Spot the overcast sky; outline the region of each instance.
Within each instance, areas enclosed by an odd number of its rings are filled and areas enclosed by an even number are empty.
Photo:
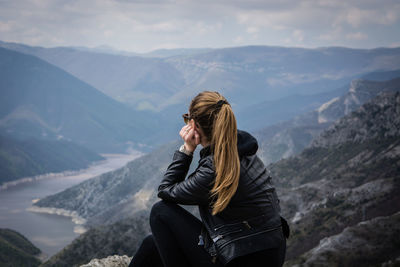
[[[269,45],[310,47],[333,46],[341,46],[363,48],[388,47],[400,47],[400,0],[229,0],[95,0],[0,0],[0,40],[48,47],[61,46],[82,46],[93,47],[105,45],[118,49],[136,52],[144,52],[161,48],[227,47],[249,45]]]

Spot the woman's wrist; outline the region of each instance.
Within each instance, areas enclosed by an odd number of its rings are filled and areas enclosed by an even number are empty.
[[[193,150],[189,147],[188,147],[186,143],[182,145],[179,149],[179,151],[184,153],[189,156],[193,156],[193,154],[194,148]]]
[[[192,153],[193,153],[197,146],[198,145],[192,145],[186,142],[184,142],[184,146],[186,150]]]

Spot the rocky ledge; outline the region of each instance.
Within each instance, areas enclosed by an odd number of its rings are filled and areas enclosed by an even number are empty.
[[[81,265],[80,267],[128,267],[129,264],[132,258],[125,255],[124,256],[114,255],[106,258],[100,259],[95,259],[91,260],[88,264]]]

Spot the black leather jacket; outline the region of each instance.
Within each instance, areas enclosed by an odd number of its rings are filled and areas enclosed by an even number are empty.
[[[177,150],[173,157],[173,161],[169,166],[158,189],[158,197],[164,200],[186,205],[198,205],[204,228],[202,232],[199,244],[204,244],[205,249],[213,256],[217,257],[224,264],[239,256],[265,249],[278,247],[284,240],[281,228],[279,201],[267,170],[262,162],[256,154],[258,147],[256,139],[248,133],[238,130],[238,149],[240,160],[240,178],[237,191],[226,208],[215,216],[211,214],[211,208],[210,191],[213,186],[215,175],[213,164],[213,156],[208,146],[200,150],[200,159],[197,169],[185,179],[193,158]]]

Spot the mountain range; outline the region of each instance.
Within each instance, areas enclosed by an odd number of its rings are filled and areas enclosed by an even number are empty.
[[[268,166],[273,176],[281,202],[283,214],[290,222],[293,236],[289,239],[286,266],[315,264],[329,256],[329,262],[340,263],[352,241],[344,236],[351,234],[358,237],[357,242],[362,242],[362,231],[367,231],[381,222],[388,226],[376,229],[385,229],[387,236],[395,235],[398,231],[396,212],[400,211],[399,201],[400,131],[399,115],[400,109],[400,92],[400,86],[395,90],[383,91],[354,111],[349,113],[335,122],[314,139],[311,145],[299,154],[279,161]],[[40,206],[48,206],[68,209],[73,208],[88,220],[93,229],[103,229],[100,235],[123,234],[131,230],[125,228],[118,233],[116,226],[119,220],[128,220],[133,225],[144,225],[143,218],[137,215],[148,216],[148,209],[157,199],[154,191],[169,161],[173,151],[179,146],[176,142],[153,153],[147,155],[130,163],[120,170],[94,178],[92,183],[87,182],[55,195],[43,199],[36,204]],[[384,242],[380,242],[381,235],[380,230],[368,233],[368,245],[373,246],[380,246],[380,250],[388,253],[372,253],[369,247],[357,248],[360,254],[347,256],[343,261],[347,266],[360,262],[377,262],[382,263],[398,258],[398,243],[389,239]],[[52,263],[68,262],[75,251],[80,251],[90,248],[89,244],[81,240],[95,237],[88,231],[64,250],[50,259]],[[363,81],[366,91],[376,82]],[[132,234],[135,241],[141,240],[147,232],[143,231],[141,236]],[[339,247],[333,246],[337,243],[328,240],[347,240]],[[89,262],[92,257],[80,255],[81,262]],[[98,191],[108,192],[108,188],[119,195],[109,193],[99,196]],[[117,188],[127,188],[130,193],[122,197],[124,193]],[[359,256],[368,251],[370,255],[364,260]],[[132,250],[119,253],[132,255]],[[134,181],[137,185],[126,187]],[[142,177],[139,182],[135,177]],[[103,215],[98,216],[99,210]],[[317,249],[319,245],[324,249]],[[107,179],[111,182],[106,184]]]
[[[400,185],[399,181],[400,153],[400,124],[398,119],[400,110],[400,92],[385,92],[333,124],[313,141],[312,145],[297,156],[282,160],[269,166],[280,192],[283,215],[290,219],[293,233],[288,245],[287,258],[291,264],[300,263],[304,260],[301,255],[321,244],[324,238],[339,234],[344,235],[344,231],[349,227],[356,231],[358,223],[375,224],[372,220],[377,217],[387,217],[383,220],[397,220],[398,216],[390,217],[400,210]],[[388,254],[374,253],[364,258],[382,263],[392,258],[385,258]],[[381,233],[377,230],[368,234],[372,237],[365,247],[378,243]],[[389,242],[384,247],[393,254],[398,253],[398,244]],[[386,228],[389,234],[395,234],[398,228]],[[354,263],[364,260],[360,257],[352,256]],[[352,241],[349,237],[343,247],[350,246]],[[342,258],[338,257],[330,260],[339,263]],[[334,250],[333,246],[328,248]]]
[[[379,238],[379,224],[385,226],[387,236],[396,235],[398,230],[396,226],[399,199],[398,175],[399,171],[398,114],[399,83],[400,55],[400,48],[363,50],[332,47],[313,49],[272,47],[260,46],[184,51],[160,51],[152,55],[131,55],[89,50],[81,48],[43,48],[0,42],[0,78],[1,97],[0,102],[0,133],[4,141],[1,148],[6,160],[11,159],[16,162],[30,152],[31,170],[45,163],[57,166],[59,162],[45,161],[50,157],[77,159],[88,160],[97,153],[112,152],[125,152],[131,148],[151,151],[122,168],[96,177],[36,203],[37,207],[50,207],[70,210],[87,220],[88,231],[75,240],[61,252],[50,259],[45,265],[69,266],[116,253],[133,254],[142,238],[149,232],[147,221],[149,208],[157,200],[155,190],[180,141],[173,141],[160,147],[159,145],[175,139],[182,124],[180,114],[187,112],[189,101],[198,91],[204,89],[219,90],[228,98],[237,115],[239,128],[252,129],[260,142],[259,156],[269,165],[279,192],[284,216],[290,220],[293,232],[288,249],[286,265],[311,265],[330,260],[347,265],[369,262],[386,263],[397,258],[398,245],[389,238],[383,242]],[[351,247],[351,236],[361,243],[367,236],[369,245],[380,249],[378,255],[361,247],[357,253],[369,253],[365,262],[357,256],[346,254],[346,248]],[[42,148],[47,152],[40,163],[32,161],[44,152],[38,148]],[[368,235],[362,233],[375,226],[378,230]],[[345,240],[341,246],[334,246],[338,240]],[[197,154],[192,165],[198,160]]]
[[[82,144],[96,151],[123,151],[134,144],[135,149],[148,150],[174,139],[181,126],[180,115],[186,112],[191,98],[203,90],[218,90],[227,97],[236,113],[239,127],[251,130],[255,130],[290,119],[295,115],[314,110],[328,100],[341,95],[347,89],[342,86],[353,80],[373,71],[390,71],[400,69],[400,48],[387,48],[366,50],[335,47],[312,49],[257,46],[215,49],[191,49],[156,51],[147,55],[110,52],[108,48],[100,49],[87,49],[80,47],[66,47],[44,48],[0,41],[0,47],[20,53],[19,60],[15,63],[5,56],[3,66],[8,68],[8,76],[16,79],[22,75],[26,78],[20,80],[45,88],[58,87],[74,87],[81,91],[91,91],[84,100],[85,109],[73,90],[69,93],[71,102],[79,102],[78,106],[70,106],[64,114],[74,113],[91,114],[81,116],[73,125],[86,128],[80,140],[76,141],[77,129],[69,129],[69,135],[74,134],[72,141]],[[49,128],[58,129],[61,123],[58,112],[53,115],[51,126],[47,121],[40,127],[29,125],[28,129],[46,134],[52,134]],[[36,72],[28,72],[20,67],[22,54],[34,56],[23,58],[29,64],[41,62],[36,68]],[[43,60],[51,64],[45,68],[53,68],[53,72],[46,72],[45,77],[54,77],[46,81],[37,70],[44,67]],[[14,112],[18,114],[32,113],[24,106]],[[112,103],[99,95],[107,96],[117,101]],[[6,88],[14,81],[9,79],[2,87]],[[30,78],[40,79],[42,84],[38,84]],[[37,91],[41,99],[47,98]],[[121,101],[131,107],[121,106]],[[16,129],[21,130],[22,126],[18,124]],[[62,80],[60,70],[64,71]],[[58,125],[54,126],[54,121],[58,121]]]
[[[77,170],[87,168],[92,162],[104,159],[102,156],[74,143],[64,140],[40,140],[36,139],[18,140],[0,135],[0,186],[5,183],[21,178],[34,176],[42,174],[60,172],[68,170]]]
[[[34,47],[13,43],[0,42],[2,47],[38,57],[64,70],[118,101],[128,104],[138,110],[147,110],[155,112],[168,123],[176,124],[172,119],[185,112],[191,98],[201,90],[218,90],[227,97],[239,113],[243,110],[251,110],[252,106],[293,96],[312,96],[330,92],[369,72],[400,69],[400,48],[354,49],[335,47],[312,49],[263,46],[254,46],[214,49],[154,51],[154,54],[164,54],[169,56],[156,58],[138,54],[133,55],[105,53],[99,50],[65,47],[48,48]],[[310,104],[304,101],[294,105],[292,100],[285,105],[292,113],[303,111]],[[262,126],[275,123],[277,118],[285,120],[289,118],[278,112],[261,122]],[[324,98],[315,105],[319,106],[328,99]],[[243,127],[247,127],[245,117],[243,121]],[[267,113],[273,113],[274,109],[268,109]]]
[[[395,78],[388,81],[374,81],[362,79],[353,80],[350,84],[349,88],[346,93],[341,96],[332,98],[312,111],[295,116],[293,119],[268,126],[254,132],[259,141],[261,149],[259,153],[265,164],[272,163],[281,159],[290,157],[299,153],[309,146],[312,140],[331,124],[338,119],[350,113],[372,98],[383,92],[397,91],[400,86],[400,72],[394,72],[390,73],[383,72],[379,73],[374,73],[365,77],[367,79],[373,78],[379,80],[386,78]]]
[[[33,137],[39,139],[49,139],[53,140],[62,139],[68,140],[97,152],[108,152],[125,151],[132,143],[137,145],[148,137],[148,130],[150,126],[156,124],[150,115],[143,112],[134,111],[122,104],[105,95],[91,86],[79,80],[61,69],[50,64],[36,57],[5,49],[0,47],[0,85],[2,96],[0,100],[0,132],[21,140]],[[150,120],[142,120],[141,117],[148,117]]]

